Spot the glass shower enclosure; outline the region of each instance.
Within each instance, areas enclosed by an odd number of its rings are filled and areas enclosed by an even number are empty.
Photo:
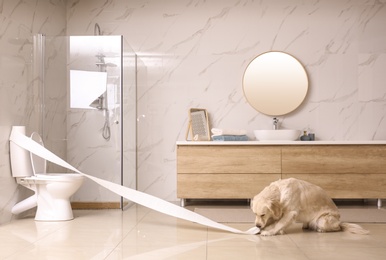
[[[41,120],[39,132],[43,137],[46,147],[64,159],[74,167],[87,174],[135,189],[136,185],[136,55],[124,41],[123,36],[67,36],[53,37],[41,35],[37,35],[34,40],[35,52],[36,81],[38,85],[41,107]],[[129,201],[102,187],[90,180],[86,179],[81,188],[73,196],[71,200],[75,207],[82,208],[124,208],[131,205]],[[48,170],[52,172],[65,170],[55,165],[49,165]]]

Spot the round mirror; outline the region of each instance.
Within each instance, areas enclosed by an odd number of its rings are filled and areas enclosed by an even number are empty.
[[[258,56],[250,62],[244,73],[243,84],[244,95],[251,106],[252,106],[258,111],[267,115],[277,116],[286,114],[296,109],[303,101],[307,93],[308,87],[308,78],[305,70],[301,63],[295,58],[287,53],[279,52],[267,52]]]

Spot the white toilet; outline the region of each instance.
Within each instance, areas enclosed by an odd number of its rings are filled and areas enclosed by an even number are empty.
[[[37,210],[35,220],[40,221],[63,221],[73,219],[73,214],[70,202],[70,197],[81,187],[84,178],[81,174],[75,173],[46,173],[46,160],[27,151],[11,141],[10,144],[10,152],[12,176],[16,178],[17,183],[35,192],[32,196],[16,204],[12,209],[12,214],[18,214],[32,208],[37,206]],[[36,133],[32,133],[31,139],[43,145],[42,138]],[[25,135],[25,126],[13,126],[12,131],[17,131]]]

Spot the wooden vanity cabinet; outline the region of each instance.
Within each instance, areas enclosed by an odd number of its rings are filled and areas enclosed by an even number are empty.
[[[193,145],[177,145],[177,197],[183,199],[247,199],[251,198],[272,182],[282,178],[294,177],[308,181],[324,188],[332,198],[386,198],[386,145],[225,145]]]
[[[280,178],[281,172],[281,149],[277,147],[259,147],[259,149],[250,146],[204,145],[179,145],[177,148],[177,198],[204,199],[240,199],[251,198],[268,184]]]
[[[320,186],[325,189],[332,198],[386,198],[386,146],[382,145],[328,145],[324,146],[292,146],[282,147],[282,178],[294,177],[308,181]]]

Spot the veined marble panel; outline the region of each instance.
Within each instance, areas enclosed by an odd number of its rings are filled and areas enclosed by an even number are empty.
[[[13,125],[26,125],[28,135],[33,131],[41,132],[41,124],[42,118],[41,101],[42,97],[39,91],[39,81],[42,80],[36,72],[33,65],[37,57],[34,55],[33,46],[33,35],[40,33],[45,33],[53,35],[59,35],[63,33],[66,27],[65,6],[65,1],[51,1],[47,0],[23,1],[3,0],[0,5],[0,18],[1,22],[0,27],[0,99],[0,224],[8,222],[15,217],[11,213],[11,209],[17,202],[30,195],[26,189],[17,185],[14,179],[11,175],[9,152],[9,144],[8,139]],[[59,125],[51,124],[52,128],[58,127],[57,131],[61,129]],[[49,74],[55,78],[55,72]],[[54,58],[49,61],[55,64]]]
[[[121,34],[138,55],[142,63],[137,76],[137,117],[138,163],[137,170],[139,189],[166,199],[174,200],[176,195],[175,142],[185,138],[189,107],[200,107],[208,109],[212,127],[246,129],[252,140],[253,130],[271,127],[272,118],[254,111],[242,95],[242,75],[249,62],[257,55],[265,51],[278,50],[292,54],[304,64],[310,80],[310,89],[304,104],[291,114],[279,117],[282,128],[311,129],[320,140],[386,140],[386,116],[385,67],[386,37],[383,30],[386,19],[385,1],[364,1],[360,0],[342,1],[305,1],[301,0],[253,1],[228,0],[224,1],[156,0],[144,1],[104,0],[90,0],[50,1],[46,0],[19,2],[4,0],[2,7],[0,33],[0,66],[3,72],[0,77],[1,136],[3,141],[0,164],[2,183],[11,189],[1,193],[2,220],[9,220],[9,207],[19,189],[13,184],[7,160],[8,148],[6,144],[12,124],[27,124],[29,132],[39,130],[39,90],[33,82],[40,81],[31,70],[30,57],[31,35],[38,32],[51,36],[62,35],[66,29],[68,35],[93,35],[95,21],[99,23],[103,33],[108,35]],[[69,118],[76,115],[62,110],[66,102],[61,85],[65,79],[60,71],[62,57],[55,50],[62,50],[54,38],[52,52],[48,53],[49,60],[46,75],[50,80],[52,93],[47,93],[50,101],[45,117],[47,146],[60,155],[76,149],[71,145],[66,148],[66,125]],[[92,186],[89,191],[77,194],[76,201],[99,200],[103,192]],[[106,168],[99,177],[114,181],[117,179]],[[96,155],[89,154],[89,164],[104,160]],[[135,105],[130,104],[129,111],[135,111]],[[63,10],[67,3],[67,13]],[[125,151],[134,152],[127,147]],[[116,155],[111,153],[113,161]]]
[[[310,88],[304,103],[293,113],[279,117],[282,128],[310,129],[321,140],[386,140],[385,123],[386,92],[384,87],[386,40],[384,29],[386,22],[386,1],[347,1],[304,1],[300,0],[256,1],[181,1],[173,0],[155,1],[90,1],[85,0],[68,2],[68,34],[91,34],[93,23],[98,22],[105,34],[122,34],[146,66],[138,72],[137,106],[138,150],[138,181],[140,190],[171,200],[175,199],[176,182],[175,141],[184,140],[187,126],[188,108],[199,107],[208,109],[212,127],[247,129],[249,138],[253,139],[253,130],[272,127],[272,118],[256,112],[245,100],[242,89],[242,76],[247,65],[258,54],[272,50],[284,51],[293,55],[303,63],[309,76]]]

